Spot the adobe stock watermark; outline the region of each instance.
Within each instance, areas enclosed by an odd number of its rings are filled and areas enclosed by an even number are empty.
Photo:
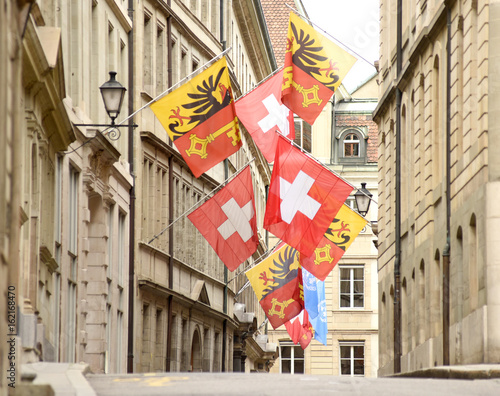
[[[8,286],[7,305],[7,342],[8,346],[7,348],[8,352],[7,355],[8,363],[6,373],[7,371],[7,382],[9,387],[15,388],[16,380],[16,338],[17,334],[16,317],[16,295],[15,286]]]

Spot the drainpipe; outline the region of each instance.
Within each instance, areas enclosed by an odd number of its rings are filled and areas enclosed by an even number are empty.
[[[402,92],[398,85],[396,89],[396,149],[396,167],[395,171],[396,175],[395,196],[395,252],[394,275],[395,294],[394,295],[394,373],[401,373],[402,340],[401,329],[401,297],[400,293],[401,287],[400,271],[401,261],[401,100]],[[402,0],[398,0],[397,5],[397,57],[396,61],[397,73],[397,82],[401,76],[402,66]]]
[[[227,338],[227,319],[223,319],[223,333],[222,356],[222,372],[227,372],[226,362],[226,358],[227,350],[226,346]],[[223,311],[227,316],[228,310],[228,270],[226,266],[224,266],[224,286],[223,307]],[[226,158],[224,161],[224,170],[225,180],[227,180],[229,176],[228,161]]]
[[[167,323],[166,370],[168,372],[172,371],[171,362],[173,315],[173,295],[169,295],[167,302],[168,319]],[[172,224],[174,217],[174,207],[172,203],[174,199],[173,188],[173,182],[174,178],[173,171],[173,158],[171,155],[168,160],[169,176],[168,186],[169,218],[169,224]],[[173,290],[173,278],[174,232],[174,227],[170,226],[168,235],[169,241],[169,247],[168,252],[169,256],[168,273],[168,286],[169,290]],[[168,44],[167,65],[167,81],[168,87],[172,87],[172,62],[171,39],[171,14],[167,18],[167,40]],[[167,4],[170,11],[171,4],[171,0],[167,0]],[[169,141],[170,145],[172,145],[173,141]]]
[[[450,365],[450,291],[449,287],[450,275],[450,258],[451,210],[451,142],[451,6],[446,4],[447,10],[447,65],[446,88],[446,102],[447,106],[446,111],[446,232],[447,238],[445,248],[443,252],[443,365]]]
[[[128,292],[128,322],[127,365],[127,373],[131,373],[134,371],[133,366],[134,354],[133,356],[134,322],[134,288],[135,278],[134,274],[135,252],[135,186],[134,163],[134,120],[133,117],[129,119],[128,134],[128,156],[130,173],[132,176],[132,186],[130,190],[129,233],[129,273],[128,279],[129,283]],[[134,36],[133,26],[128,35],[128,84],[129,88],[128,99],[129,114],[134,113],[134,46],[133,42]],[[128,16],[133,22],[133,0],[129,0],[128,5]]]
[[[227,319],[223,319],[222,350],[222,372],[227,372],[226,362],[227,346],[226,348],[227,338]],[[224,39],[224,0],[220,0],[220,41],[222,45],[223,52],[226,48],[226,42]],[[228,310],[228,269],[224,265],[224,286],[223,307],[223,311],[227,316]],[[224,180],[227,180],[229,176],[228,161],[226,158],[224,161],[224,173],[225,177]]]
[[[334,164],[335,162],[335,144],[336,124],[335,101],[335,93],[334,93],[331,100],[332,105],[331,114],[331,124],[332,122],[331,129],[331,151],[330,164]]]

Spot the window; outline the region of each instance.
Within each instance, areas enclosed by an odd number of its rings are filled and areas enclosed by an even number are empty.
[[[118,229],[118,260],[117,264],[118,268],[118,285],[123,286],[124,281],[123,277],[125,262],[124,256],[125,254],[125,243],[126,221],[125,223],[126,217],[125,213],[119,212]]]
[[[165,34],[163,25],[157,25],[156,50],[156,95],[160,95],[164,91],[166,83],[165,82],[166,78],[165,73],[166,68],[165,67],[166,60],[165,59]]]
[[[106,339],[105,362],[105,370],[104,368],[105,373],[110,373],[111,350],[112,328],[111,330],[112,322],[112,313],[111,306],[110,304],[106,304],[106,326],[105,335]],[[120,343],[118,346],[121,347]]]
[[[297,117],[294,118],[295,136],[294,142],[307,152],[311,152],[312,147],[312,130],[311,125]]]
[[[67,329],[66,360],[69,362],[75,362],[76,356],[76,332],[77,328],[76,323],[77,279],[77,247],[78,225],[78,208],[79,174],[75,168],[70,167],[69,194],[69,238],[68,252],[70,260],[70,271],[67,283],[68,287],[67,292]]]
[[[336,153],[339,162],[348,164],[351,163],[358,164],[367,162],[367,143],[365,137],[367,130],[367,126],[355,127],[357,128],[349,127],[344,129],[340,128],[338,138],[338,146]]]
[[[113,250],[114,228],[114,205],[110,205],[108,212],[108,237],[107,241],[108,245],[108,257],[107,278],[112,280],[113,274]]]
[[[340,308],[364,308],[364,266],[340,266]]]
[[[343,148],[344,156],[345,157],[359,157],[360,153],[360,141],[357,135],[353,133],[349,133],[344,139],[343,143],[344,149]]]
[[[117,354],[115,362],[116,366],[116,372],[118,373],[122,372],[122,358],[123,360],[122,352],[123,348],[121,347],[123,344],[123,312],[119,310],[117,312],[117,345],[119,346],[117,349]]]
[[[144,33],[143,40],[144,54],[142,71],[143,73],[143,89],[152,96],[153,94],[153,30],[152,15],[149,11],[145,10],[144,19]]]
[[[299,374],[304,374],[304,351],[301,346],[297,346],[290,342],[280,342],[280,348],[279,352],[280,356],[280,373]]]
[[[353,342],[340,342],[340,375],[353,376],[364,376],[364,341],[357,341]]]

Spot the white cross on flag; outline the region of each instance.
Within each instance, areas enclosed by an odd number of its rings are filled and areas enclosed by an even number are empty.
[[[335,216],[353,189],[354,188],[335,175],[325,167],[296,148],[286,138],[279,136],[264,221],[264,228],[303,254],[308,256],[312,255]]]
[[[256,251],[259,241],[257,233],[254,197],[250,168],[248,165],[246,168],[210,199],[197,209],[187,216],[194,225],[206,239],[229,270],[233,271]]]
[[[283,70],[281,70],[252,91],[235,102],[236,113],[238,118],[248,131],[268,162],[270,163],[274,161],[278,132],[292,140],[294,139],[294,125],[293,114],[281,101],[281,87],[283,79]]]

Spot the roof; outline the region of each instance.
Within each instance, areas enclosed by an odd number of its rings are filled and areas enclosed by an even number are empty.
[[[347,101],[341,101],[336,104],[335,109],[336,112],[353,112],[372,113],[375,109],[377,105],[378,101],[375,99],[359,100],[354,99]]]
[[[302,4],[301,0],[261,0],[261,4],[266,21],[278,68],[282,67],[284,65],[286,42],[288,29],[289,17],[291,9],[285,4],[292,3],[301,12],[302,12],[307,16]]]

